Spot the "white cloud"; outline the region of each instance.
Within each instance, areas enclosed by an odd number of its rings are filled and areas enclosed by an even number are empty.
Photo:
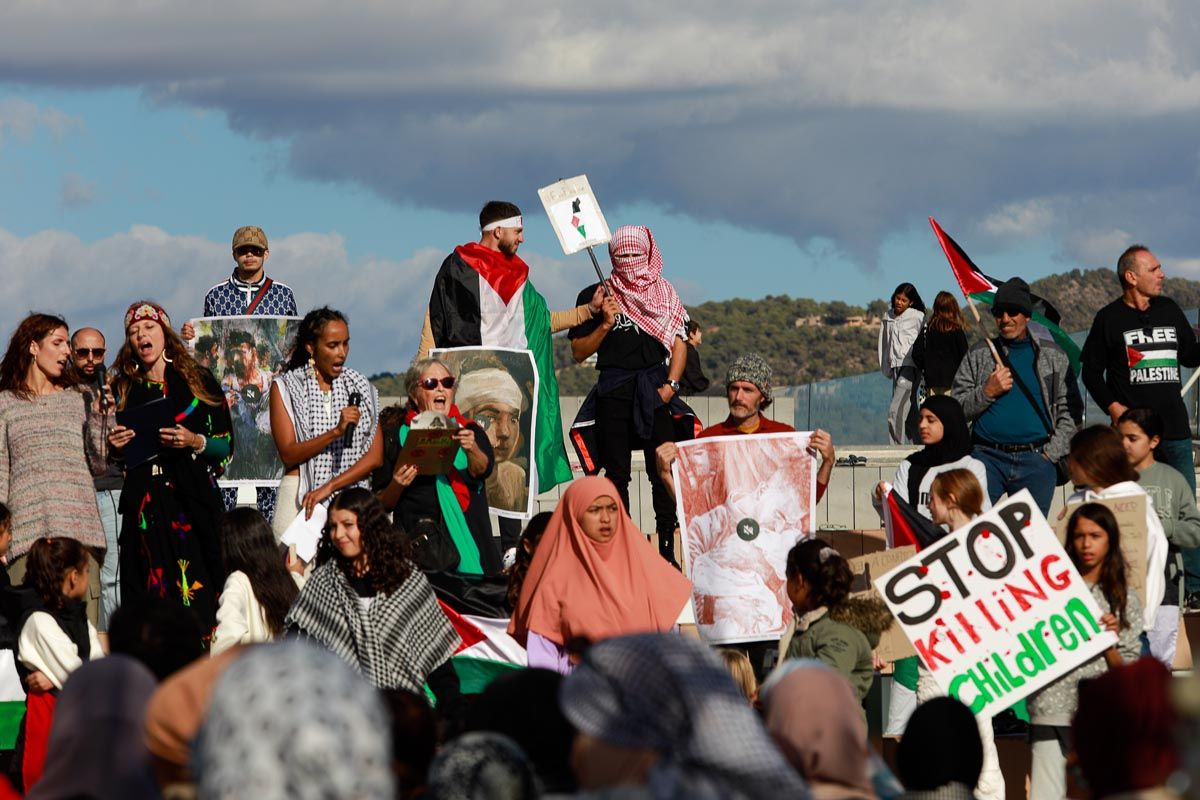
[[[1115,268],[1117,258],[1135,239],[1128,231],[1120,229],[1083,229],[1070,232],[1065,238],[1066,245],[1069,251],[1079,262],[1077,266],[1085,269],[1099,267]]]
[[[1055,220],[1053,209],[1049,203],[1041,198],[1028,201],[1008,204],[989,215],[982,222],[983,229],[991,235],[1001,237],[1024,238],[1040,235],[1049,229]]]
[[[7,97],[0,100],[0,144],[9,135],[24,140],[30,139],[40,129],[45,129],[55,138],[61,138],[71,129],[81,125],[80,120],[54,107],[44,108],[19,97]]]

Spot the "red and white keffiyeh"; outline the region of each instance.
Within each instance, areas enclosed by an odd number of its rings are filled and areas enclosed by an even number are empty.
[[[617,228],[608,245],[612,269],[610,287],[623,313],[630,317],[642,330],[664,344],[669,353],[672,349],[676,336],[685,337],[686,312],[676,291],[669,281],[662,277],[663,267],[662,259],[649,227],[627,225]]]

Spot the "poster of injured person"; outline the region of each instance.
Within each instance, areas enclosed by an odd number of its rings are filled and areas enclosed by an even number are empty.
[[[967,705],[978,717],[989,718],[1116,644],[1116,635],[1101,628],[1101,609],[1027,490],[1023,490],[876,579],[875,585],[941,690]]]
[[[810,432],[703,438],[679,443],[673,469],[683,552],[688,576],[693,584],[693,605],[698,630],[706,641],[717,644],[780,638],[791,621],[792,613],[786,590],[786,554],[796,542],[813,534],[817,460],[809,450]]]
[[[233,429],[234,454],[218,484],[224,486],[278,486],[284,471],[271,434],[269,415],[269,395],[272,379],[284,370],[299,328],[300,317],[244,316],[196,318],[190,321],[196,335],[189,344],[198,363],[209,370],[219,382],[229,404]]]
[[[532,484],[535,471],[530,468],[536,448],[534,423],[537,413],[538,380],[532,352],[528,350],[480,347],[433,349],[430,356],[444,361],[455,377],[454,402],[463,416],[479,424],[485,431],[494,453],[495,461],[492,473],[485,483],[490,509],[499,516],[523,518],[530,516],[535,488]]]

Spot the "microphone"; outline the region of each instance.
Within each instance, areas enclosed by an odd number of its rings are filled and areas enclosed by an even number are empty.
[[[94,379],[99,393],[99,404],[102,411],[107,409],[108,403],[107,397],[105,392],[106,384],[106,369],[103,363],[95,365]]]
[[[343,437],[343,447],[349,447],[351,443],[356,427],[356,423],[351,423],[347,428]],[[356,391],[350,394],[349,399],[349,405],[356,407],[360,405],[362,398],[361,394]]]

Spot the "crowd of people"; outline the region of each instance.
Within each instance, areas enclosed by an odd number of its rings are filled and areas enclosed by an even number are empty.
[[[676,444],[689,439],[795,432],[771,416],[773,370],[762,354],[740,353],[723,376],[728,417],[704,428],[684,397],[710,387],[696,352],[704,336],[666,277],[660,245],[646,226],[620,226],[611,238],[609,276],[581,288],[574,308],[551,312],[519,256],[524,220],[515,204],[490,201],[479,214],[479,239],[454,249],[438,271],[402,403],[382,408],[376,388],[350,365],[350,320],[329,306],[306,312],[287,362],[264,364],[252,341],[232,340],[236,370],[214,378],[212,344],[151,299],[131,302],[112,367],[101,331],[37,313],[17,325],[0,366],[0,746],[0,797],[420,798],[647,797],[1004,798],[994,727],[948,696],[917,659],[881,664],[875,649],[893,619],[883,602],[854,595],[846,557],[821,539],[798,540],[778,566],[795,621],[782,639],[715,649],[678,629],[693,591],[676,551]],[[1000,336],[970,345],[958,302],[942,291],[929,314],[913,284],[897,286],[880,332],[880,363],[894,390],[887,423],[891,440],[922,445],[901,463],[889,488],[944,534],[964,526],[1004,496],[1027,488],[1044,513],[1066,479],[1077,489],[1064,544],[1119,644],[1027,698],[1032,798],[1066,797],[1070,761],[1094,798],[1167,790],[1181,764],[1166,666],[1174,661],[1181,605],[1200,604],[1200,524],[1179,365],[1200,365],[1200,349],[1183,315],[1162,293],[1161,267],[1147,248],[1134,246],[1117,262],[1123,295],[1099,314],[1083,352],[1082,381],[1114,425],[1082,427],[1077,373],[1059,346],[1032,335],[1033,296],[1019,277],[998,287],[991,308]],[[268,236],[251,225],[233,234],[234,271],[199,303],[204,316],[300,316],[291,288],[266,276]],[[217,482],[239,448],[229,398],[266,395],[266,423],[285,471],[246,508]],[[540,375],[535,428],[556,443],[522,465],[512,460],[526,403],[510,376],[463,374],[430,351],[461,346],[528,349]],[[595,360],[597,381],[569,430],[584,477],[574,477],[563,444],[550,336],[566,331],[576,361]],[[456,656],[480,639],[464,608],[520,648],[519,662],[483,685],[465,675]],[[453,464],[430,474],[402,455],[419,417],[432,413],[453,423]],[[1146,574],[1122,558],[1122,529],[1103,500],[1146,497]],[[901,739],[892,769],[870,747],[865,702],[883,670],[894,675],[885,731]],[[656,524],[644,535],[629,516],[633,452],[644,457]],[[556,506],[525,521],[502,516],[495,537],[488,509],[560,487]],[[823,499],[836,459],[833,437],[818,428],[809,439],[817,503]],[[325,519],[314,554],[282,543],[288,529],[318,513]],[[1114,748],[1104,730],[1138,731],[1138,747]]]

